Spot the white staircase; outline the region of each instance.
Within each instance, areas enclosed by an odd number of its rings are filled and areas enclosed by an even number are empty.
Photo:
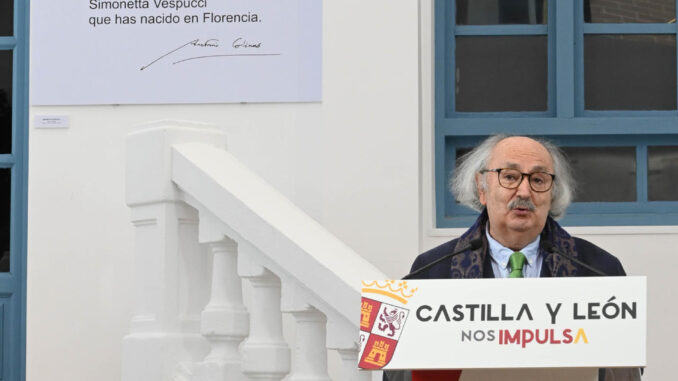
[[[338,351],[342,364],[341,380],[378,380],[381,374],[357,371],[360,294],[361,279],[383,279],[387,277],[305,214],[226,151],[224,135],[212,127],[194,123],[169,121],[152,124],[128,136],[126,195],[136,233],[135,244],[137,301],[129,333],[123,340],[122,381],[177,380],[328,380],[327,349]],[[292,350],[283,337],[282,313],[291,314],[295,323],[295,337]],[[243,283],[247,292],[243,302]]]

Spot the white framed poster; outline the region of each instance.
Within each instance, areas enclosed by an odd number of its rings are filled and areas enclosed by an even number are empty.
[[[39,105],[202,103],[243,102],[304,102],[319,101],[321,96],[321,74],[322,2],[317,0],[90,0],[32,0],[31,8],[31,104]]]

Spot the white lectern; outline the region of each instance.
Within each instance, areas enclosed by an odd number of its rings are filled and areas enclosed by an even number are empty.
[[[361,347],[359,367],[366,370],[413,370],[412,377],[429,381],[448,380],[597,380],[599,368],[638,368],[646,366],[646,277],[583,277],[578,278],[467,279],[457,280],[379,280],[363,281],[360,324],[360,339]]]

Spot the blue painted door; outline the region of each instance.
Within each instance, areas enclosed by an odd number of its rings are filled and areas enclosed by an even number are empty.
[[[28,56],[28,0],[0,0],[0,380],[25,380],[25,318],[26,304],[25,300],[26,280],[25,262],[26,258],[27,130]]]

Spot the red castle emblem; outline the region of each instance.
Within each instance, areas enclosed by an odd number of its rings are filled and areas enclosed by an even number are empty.
[[[359,367],[363,369],[380,369],[389,363],[394,353],[409,313],[408,309],[395,305],[363,297],[361,302],[360,339],[361,350],[360,355]],[[387,296],[403,304],[407,304],[407,299],[414,295],[415,289],[407,293],[407,282],[401,280],[394,289],[395,281],[390,280],[382,284],[376,281],[368,283],[364,282],[362,292],[378,294]]]

